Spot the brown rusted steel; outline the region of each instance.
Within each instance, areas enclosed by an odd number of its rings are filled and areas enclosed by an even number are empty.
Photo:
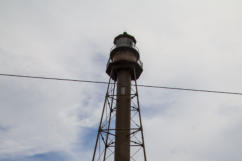
[[[135,46],[136,41],[134,37],[126,33],[123,33],[115,38],[114,42],[115,46],[111,51],[109,60],[108,60],[106,72],[110,77],[105,99],[100,122],[98,130],[94,152],[92,160],[107,160],[111,157],[113,158],[112,160],[124,161],[135,160],[135,158],[139,158],[143,157],[146,162],[146,154],[144,142],[143,128],[141,119],[140,106],[137,85],[137,80],[141,74],[143,70],[143,65],[139,58],[140,58],[138,49]],[[109,95],[110,83],[113,87],[111,94]],[[111,116],[116,112],[115,121]],[[134,81],[135,90],[131,87],[134,85],[130,83]],[[111,78],[115,82],[111,84]],[[143,152],[139,151],[143,148]],[[106,108],[108,104],[109,108]],[[98,156],[96,152],[99,152]],[[116,89],[116,95],[115,92],[115,87]]]
[[[139,116],[139,120],[141,129],[141,133],[143,146],[144,160],[147,161],[146,153],[144,141],[143,129],[141,117],[140,106],[138,93],[137,82],[135,78],[135,85],[137,98],[138,110]],[[136,79],[136,74],[135,69],[134,67],[134,75]]]
[[[109,79],[109,83],[107,87],[106,96],[105,94],[105,99],[102,111],[102,113],[100,121],[97,135],[95,145],[94,151],[92,159],[93,162],[95,157],[97,147],[98,139],[100,134],[101,128],[103,117],[103,116],[105,109],[106,104],[108,96],[109,86],[110,88],[111,76]]]
[[[117,76],[117,100],[116,121],[116,126],[115,135],[116,133],[115,140],[115,161],[129,161],[130,159],[130,109],[130,105],[131,103],[130,98],[130,94],[131,88],[130,90],[131,79],[129,70],[123,69],[122,69],[118,71]],[[120,129],[124,129],[122,131],[118,130]]]
[[[111,117],[112,113],[113,109],[112,110],[113,102],[113,98],[111,102],[109,117],[108,122],[108,127],[106,135],[105,148],[103,159],[104,162],[106,159],[106,154],[108,146],[108,139],[110,132],[109,134],[110,128]],[[115,84],[114,87],[112,91],[112,95],[114,96],[115,90],[115,86],[116,88]]]

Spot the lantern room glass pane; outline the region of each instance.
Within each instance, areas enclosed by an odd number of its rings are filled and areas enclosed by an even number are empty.
[[[127,38],[121,38],[117,40],[116,46],[128,46],[132,47],[134,43],[133,42],[131,39]]]

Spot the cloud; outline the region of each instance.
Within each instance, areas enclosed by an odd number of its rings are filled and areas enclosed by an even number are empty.
[[[109,78],[105,73],[105,66],[114,37],[125,30],[136,37],[141,59],[144,63],[144,71],[138,82],[146,84],[227,91],[242,92],[240,68],[242,70],[241,42],[241,2],[236,0],[230,1],[175,1],[101,1],[32,1],[26,0],[21,2],[15,1],[0,1],[0,61],[1,73],[12,73],[30,75],[50,76],[104,81]],[[97,85],[38,80],[18,79],[1,77],[0,108],[0,159],[36,159],[91,160],[92,146],[100,116],[105,93],[106,85]],[[241,125],[242,103],[240,97],[235,96],[189,92],[173,91],[158,89],[139,88],[148,159],[153,160],[241,160]]]

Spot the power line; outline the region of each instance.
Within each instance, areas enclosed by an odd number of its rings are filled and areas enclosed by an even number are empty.
[[[34,76],[23,75],[9,74],[0,74],[0,76],[15,77],[25,78],[38,79],[53,80],[65,81],[78,82],[94,83],[101,84],[108,84],[108,82],[96,81],[84,80],[74,79],[58,78],[54,77],[50,77]]]
[[[36,79],[54,80],[62,81],[79,82],[89,83],[100,84],[108,84],[108,82],[98,81],[87,80],[73,79],[61,78],[51,77],[33,76],[24,75],[8,74],[1,74],[0,72],[0,76],[13,77],[27,78]],[[173,87],[160,86],[148,85],[143,85],[139,84],[141,85],[136,85],[140,87],[152,88],[167,89],[172,90],[189,91],[198,92],[215,93],[223,94],[238,95],[242,95],[242,93],[235,92],[221,91],[210,90],[198,89],[185,88]]]
[[[189,91],[200,92],[215,93],[227,94],[236,95],[242,95],[242,93],[235,92],[221,91],[210,90],[196,89],[185,88],[171,87],[158,86],[144,85],[137,85],[141,87],[153,88],[157,88],[166,89],[174,90]]]

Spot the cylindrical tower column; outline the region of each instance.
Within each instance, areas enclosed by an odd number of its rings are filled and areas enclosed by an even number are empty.
[[[129,161],[130,159],[130,109],[131,101],[130,97],[131,85],[131,77],[130,70],[126,69],[122,69],[117,72],[117,97],[116,118],[116,122],[115,151],[115,161]]]

